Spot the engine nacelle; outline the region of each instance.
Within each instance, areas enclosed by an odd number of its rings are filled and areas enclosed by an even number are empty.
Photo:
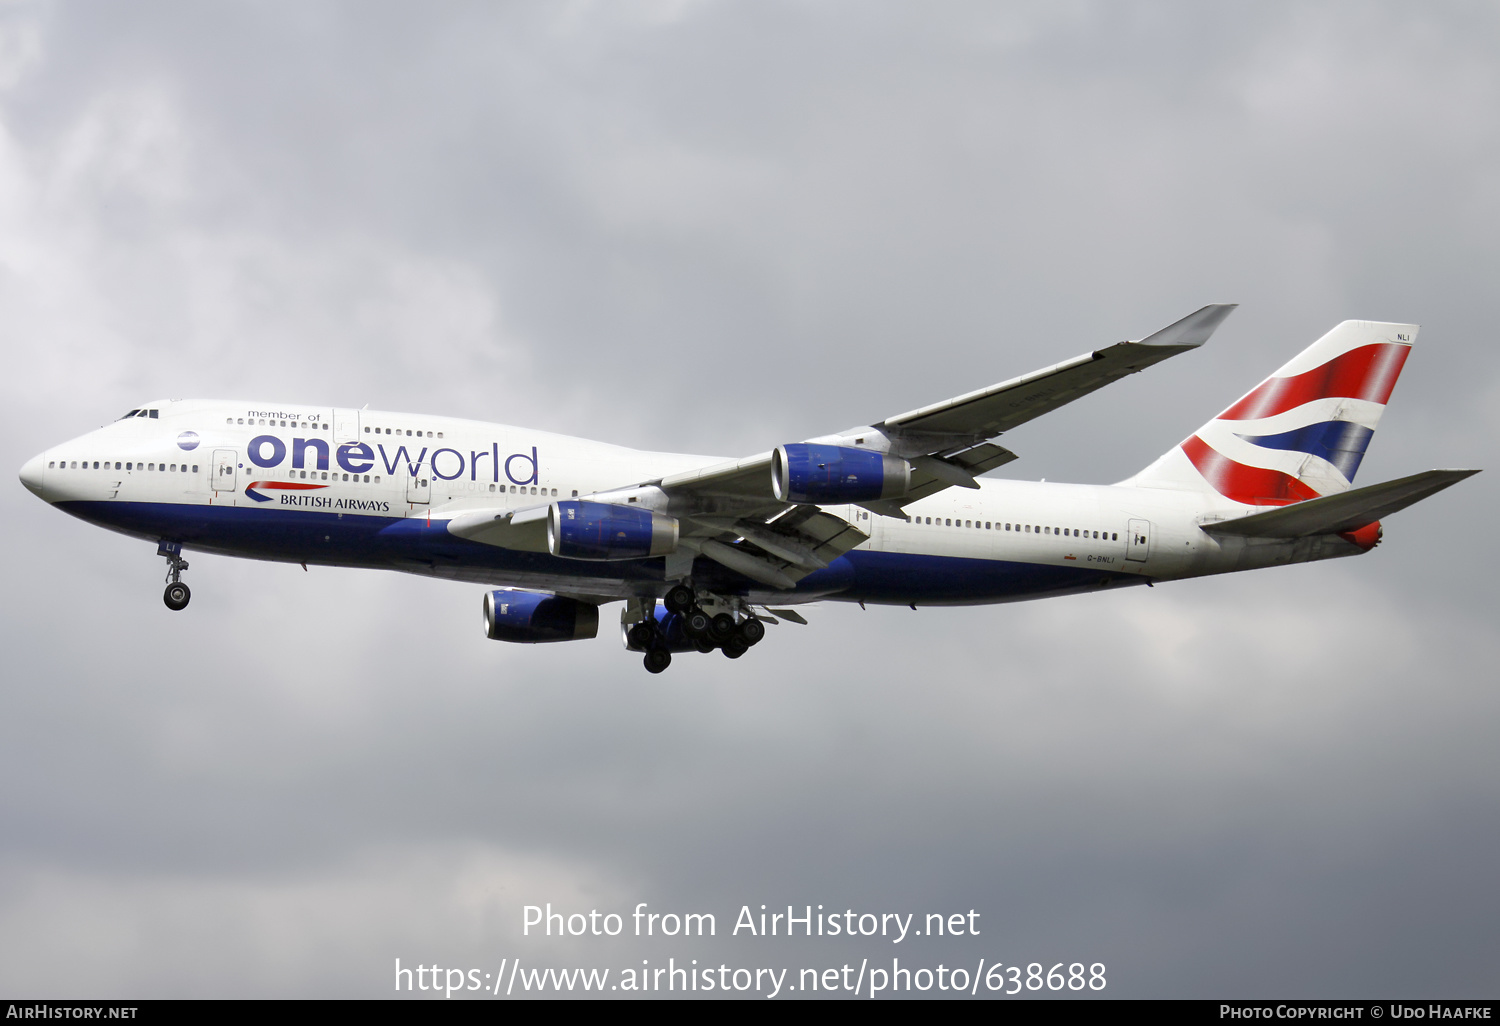
[[[596,605],[560,596],[525,591],[495,590],[484,595],[483,605],[486,634],[490,639],[529,644],[590,639],[597,637],[600,611]]]
[[[578,500],[565,500],[552,503],[548,515],[547,533],[549,551],[556,556],[574,559],[604,561],[634,559],[665,555],[676,550],[679,533],[678,520],[643,507]]]
[[[780,446],[773,452],[772,465],[773,493],[780,502],[846,503],[898,497],[905,494],[909,487],[911,467],[904,459],[862,449],[819,444],[797,443]]]

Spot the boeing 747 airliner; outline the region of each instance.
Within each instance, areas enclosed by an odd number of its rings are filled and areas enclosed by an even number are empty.
[[[821,600],[912,605],[986,604],[1054,596],[1365,553],[1380,543],[1382,519],[1478,471],[1434,470],[1355,490],[1351,483],[1417,334],[1416,325],[1345,320],[1144,470],[1119,484],[1099,486],[979,478],[1017,457],[992,439],[1111,382],[1202,345],[1234,307],[1212,304],[1140,341],[1121,342],[1012,380],[842,432],[737,460],[641,451],[539,431],[444,417],[257,402],[179,400],[151,402],[25,463],[20,479],[37,496],[85,521],[155,543],[168,564],[165,604],[179,612],[189,604],[185,550],[307,564],[392,569],[482,584],[487,637],[522,644],[594,638],[603,604],[622,600],[623,640],[653,674],[667,668],[674,652],[719,650],[738,659],[780,620],[806,623],[794,606]]]

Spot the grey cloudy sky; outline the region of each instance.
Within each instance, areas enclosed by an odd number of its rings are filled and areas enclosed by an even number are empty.
[[[451,413],[673,450],[739,454],[881,417],[1155,329],[1210,301],[1244,304],[1207,346],[1008,435],[1015,477],[1112,482],[1133,473],[1336,322],[1349,317],[1421,322],[1423,331],[1360,475],[1362,484],[1438,466],[1494,467],[1500,403],[1493,292],[1500,267],[1500,14],[1489,4],[662,2],[654,3],[0,3],[0,444],[9,466],[155,397],[234,397]],[[52,512],[13,481],[0,500],[9,529],[0,720],[0,993],[18,996],[378,996],[390,991],[392,960],[490,968],[502,957],[618,967],[671,957],[799,968],[897,956],[914,964],[1106,962],[1112,996],[1494,996],[1500,803],[1493,470],[1388,521],[1384,545],[1366,557],[1116,594],[959,611],[817,607],[740,661],[689,657],[651,679],[613,636],[571,646],[505,647],[482,638],[478,589],[408,577],[193,557],[191,610],[165,611],[154,550]],[[742,903],[910,912],[981,910],[982,937],[897,947],[870,941],[522,941],[520,906],[548,901],[569,909],[714,911],[724,933]]]

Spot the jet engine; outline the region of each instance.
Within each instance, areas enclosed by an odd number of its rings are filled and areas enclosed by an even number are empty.
[[[911,467],[904,459],[862,449],[819,444],[797,443],[780,446],[773,452],[772,465],[773,493],[782,502],[844,503],[893,498],[905,494],[909,487]]]
[[[643,507],[581,500],[565,500],[551,504],[547,523],[548,548],[552,555],[574,559],[604,561],[634,559],[665,555],[676,550],[679,535],[678,520]]]
[[[484,594],[483,606],[486,633],[489,639],[529,644],[590,639],[597,637],[599,618],[598,607],[590,603],[550,594],[501,589]]]

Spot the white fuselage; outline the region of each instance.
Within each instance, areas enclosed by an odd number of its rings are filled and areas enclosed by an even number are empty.
[[[648,452],[535,430],[438,416],[216,401],[149,403],[151,415],[126,418],[50,449],[28,463],[21,476],[42,498],[94,523],[140,537],[253,558],[382,567],[460,579],[622,598],[650,593],[662,583],[661,560],[583,562],[465,542],[442,531],[446,521],[476,510],[517,510],[631,486],[720,461],[714,457]],[[1361,552],[1358,546],[1333,536],[1290,542],[1212,536],[1200,524],[1245,512],[1208,492],[1120,485],[1102,486],[982,479],[978,489],[950,488],[904,506],[908,521],[874,514],[857,506],[824,507],[870,535],[867,541],[785,593],[720,570],[720,586],[783,603],[825,598],[892,603],[959,604],[1009,601],[1131,583],[1196,576]]]

